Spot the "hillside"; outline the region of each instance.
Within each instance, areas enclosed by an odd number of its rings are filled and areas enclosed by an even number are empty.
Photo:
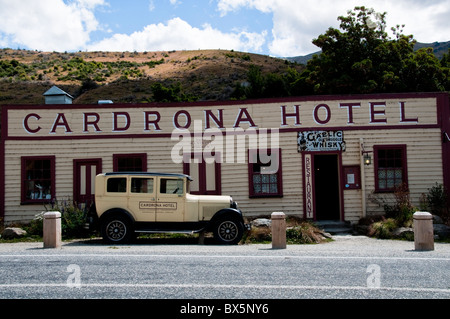
[[[289,67],[301,70],[303,66],[280,59],[267,56],[240,52],[220,50],[173,51],[159,52],[88,52],[66,53],[0,49],[0,104],[42,104],[44,100],[42,94],[54,84],[75,97],[74,104],[91,104],[104,99],[112,100],[116,103],[138,103],[151,101],[153,93],[150,86],[157,82],[169,87],[180,84],[183,92],[200,100],[226,100],[230,98],[236,86],[246,81],[249,68],[253,64],[260,67],[263,73],[284,74]]]
[[[442,42],[426,43],[417,43],[414,47],[415,50],[418,50],[422,48],[426,48],[430,47],[433,48],[433,51],[435,55],[438,59],[442,59],[443,55],[448,53],[450,48],[450,41],[446,42]],[[318,51],[304,56],[289,57],[285,59],[289,60],[289,61],[301,64],[306,64],[311,58],[312,60],[313,55],[320,54],[321,52],[322,51]]]

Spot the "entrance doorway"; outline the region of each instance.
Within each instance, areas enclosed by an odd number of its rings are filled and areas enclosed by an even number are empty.
[[[337,154],[328,154],[320,155],[314,154],[314,184],[315,206],[315,220],[340,220],[340,199],[339,176],[339,163]]]

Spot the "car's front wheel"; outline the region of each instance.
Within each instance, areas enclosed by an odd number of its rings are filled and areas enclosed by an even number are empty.
[[[131,221],[127,218],[123,216],[113,215],[115,216],[108,217],[103,221],[101,230],[102,232],[102,236],[105,242],[112,244],[121,244],[128,243],[132,239],[133,233],[132,225]]]
[[[215,223],[213,231],[214,237],[216,241],[220,244],[227,244],[231,245],[238,244],[242,238],[244,231],[244,226],[242,222],[235,218],[222,218]]]

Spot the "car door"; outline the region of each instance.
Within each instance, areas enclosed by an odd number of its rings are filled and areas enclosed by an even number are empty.
[[[128,201],[128,206],[130,210],[135,214],[136,221],[143,222],[154,222],[156,219],[156,185],[157,181],[156,177],[152,176],[131,176],[129,179],[130,187]]]
[[[164,177],[158,177],[158,190],[157,194],[156,217],[156,222],[184,222],[185,195],[185,181],[183,178],[175,177]]]

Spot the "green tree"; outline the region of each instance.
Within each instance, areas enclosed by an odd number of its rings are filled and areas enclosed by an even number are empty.
[[[450,90],[450,49],[449,49],[447,54],[444,54],[444,55],[440,62],[441,66],[442,69],[446,78],[444,86],[445,86],[446,91]]]
[[[193,102],[198,100],[198,97],[192,94],[187,94],[182,91],[181,83],[178,82],[167,87],[162,84],[156,81],[151,87],[153,94],[153,101],[158,102]]]
[[[445,87],[447,78],[438,60],[430,49],[424,49],[414,52],[415,41],[412,35],[403,35],[401,26],[392,29],[395,38],[390,38],[386,31],[386,13],[377,13],[372,9],[364,7],[356,7],[345,16],[338,17],[341,29],[329,28],[326,33],[313,40],[314,44],[322,49],[322,53],[313,57],[307,64],[307,69],[301,77],[302,85],[306,93],[325,94],[368,93],[423,91],[443,91]]]

